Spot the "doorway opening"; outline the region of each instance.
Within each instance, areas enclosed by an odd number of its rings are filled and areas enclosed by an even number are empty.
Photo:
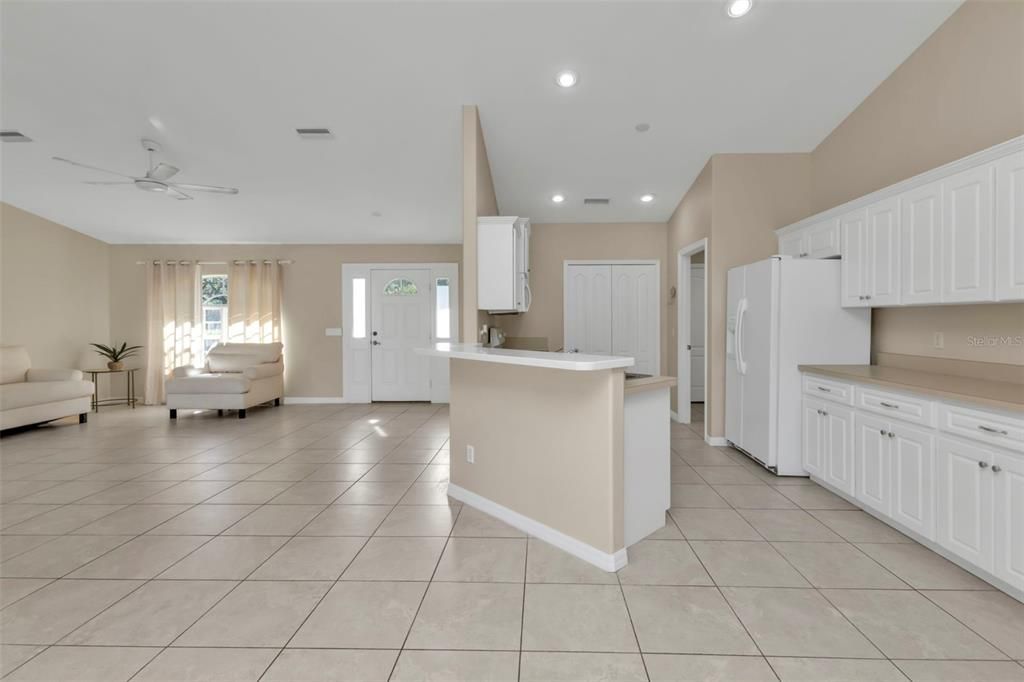
[[[707,435],[705,401],[708,390],[707,326],[708,293],[707,278],[708,242],[706,238],[683,247],[678,253],[677,310],[677,421],[698,427],[706,441]]]

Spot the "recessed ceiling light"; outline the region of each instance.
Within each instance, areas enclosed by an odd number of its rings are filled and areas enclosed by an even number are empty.
[[[552,202],[558,204],[562,203],[566,200],[565,199],[564,195],[560,194],[554,194],[551,198]]]
[[[640,197],[641,202],[645,203],[649,203],[653,202],[654,198],[655,198],[653,194],[645,194]]]
[[[739,18],[747,14],[752,9],[753,0],[727,0],[727,13],[730,18]]]
[[[570,88],[576,85],[578,81],[578,78],[576,73],[570,70],[566,70],[558,73],[556,77],[556,83],[563,88]]]
[[[642,133],[649,131],[651,126],[647,123],[638,123],[635,127],[635,131]]]

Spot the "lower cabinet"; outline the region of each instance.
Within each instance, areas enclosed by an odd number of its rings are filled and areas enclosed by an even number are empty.
[[[938,467],[938,505],[937,542],[950,551],[985,570],[992,570],[994,529],[992,468],[994,453],[986,448],[952,439],[940,438],[937,445]]]
[[[891,507],[892,485],[889,426],[887,421],[859,413],[856,417],[855,459],[855,498],[860,502],[886,515],[890,515]]]
[[[803,401],[803,428],[802,449],[805,469],[847,494],[854,495],[853,427],[854,423],[853,410],[827,401],[806,397]]]
[[[993,465],[995,529],[994,546],[994,573],[1009,583],[1024,587],[1024,460],[997,452]]]
[[[805,397],[802,404],[802,453],[804,469],[811,475],[821,477],[823,473],[822,454],[824,445],[823,440],[823,422],[822,415],[825,405],[823,400]]]

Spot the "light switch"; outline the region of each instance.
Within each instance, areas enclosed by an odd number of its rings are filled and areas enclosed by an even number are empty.
[[[342,328],[325,328],[325,335],[329,337],[339,337],[343,336],[343,332]]]
[[[936,331],[933,335],[933,347],[937,349],[944,349],[944,334],[940,331]]]

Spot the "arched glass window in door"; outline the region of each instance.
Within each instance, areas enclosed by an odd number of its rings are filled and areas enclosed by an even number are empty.
[[[389,281],[385,286],[383,292],[384,296],[412,296],[418,294],[418,288],[414,282],[408,279],[402,278],[396,278]]]

